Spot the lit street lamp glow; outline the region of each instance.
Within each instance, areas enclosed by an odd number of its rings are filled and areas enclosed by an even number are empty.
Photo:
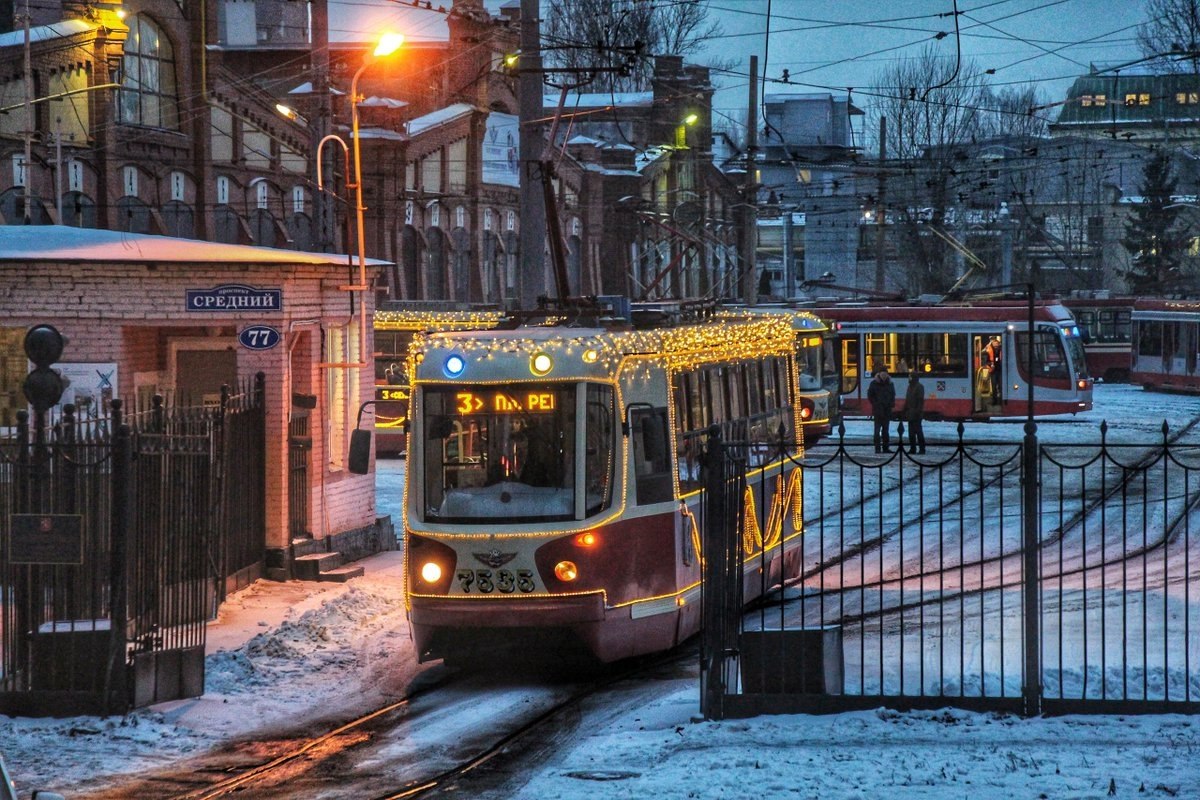
[[[347,185],[355,190],[355,205],[358,263],[358,284],[342,286],[343,290],[364,293],[369,289],[366,278],[365,253],[364,212],[362,185],[361,150],[359,131],[359,106],[361,99],[358,93],[358,83],[365,70],[379,58],[389,55],[403,44],[403,36],[395,33],[383,33],[374,51],[365,54],[361,65],[353,76],[350,94],[352,146],[353,152],[353,182]],[[366,335],[365,299],[360,306],[359,362],[346,362],[324,363],[319,366],[330,368],[362,368],[370,365],[365,351]],[[323,190],[323,180],[321,175],[322,147],[329,140],[336,140],[345,152],[350,149],[344,140],[335,134],[330,134],[322,139],[317,148],[318,189]]]

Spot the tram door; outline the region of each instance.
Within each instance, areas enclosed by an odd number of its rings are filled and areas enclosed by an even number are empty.
[[[1004,381],[1003,370],[1005,359],[1001,344],[1003,340],[1000,333],[993,334],[972,334],[972,363],[973,367],[972,382],[973,412],[977,414],[998,413],[1002,406]]]

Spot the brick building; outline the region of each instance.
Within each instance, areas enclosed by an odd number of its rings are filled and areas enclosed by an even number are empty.
[[[328,548],[358,555],[388,546],[375,523],[374,475],[352,475],[347,468],[347,441],[361,403],[373,398],[374,370],[320,366],[353,361],[361,356],[359,312],[352,315],[343,286],[347,277],[344,257],[57,226],[2,226],[0,234],[0,362],[0,427],[13,425],[13,411],[25,407],[20,386],[28,367],[21,348],[24,334],[31,325],[51,322],[69,339],[58,368],[78,377],[70,390],[83,418],[106,414],[98,391],[89,393],[96,402],[82,403],[75,395],[88,387],[86,377],[102,372],[112,397],[123,398],[128,408],[145,407],[156,393],[185,406],[216,402],[222,384],[237,385],[262,372],[266,377],[266,574],[281,577],[291,574],[292,537],[309,533]],[[278,343],[266,350],[247,349],[238,334],[249,325],[268,325],[280,334]],[[205,305],[203,299],[248,294],[270,300],[248,310]],[[303,449],[296,451],[296,422],[305,422]],[[372,314],[370,292],[364,313]]]

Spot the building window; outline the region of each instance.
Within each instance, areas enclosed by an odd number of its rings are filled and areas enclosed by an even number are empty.
[[[219,176],[216,181],[217,203],[223,205],[230,203],[230,179],[226,176]]]
[[[217,106],[210,106],[210,125],[211,155],[213,162],[232,162],[234,154],[233,145],[233,118],[230,112]]]
[[[124,195],[135,197],[139,195],[139,188],[138,171],[136,167],[132,166],[127,166],[123,168],[123,179]]]
[[[1093,96],[1093,101],[1095,106],[1102,107],[1106,105],[1106,94],[1098,94]]]
[[[1142,106],[1146,106],[1150,105],[1151,97],[1150,93],[1138,93],[1138,105]]]
[[[259,182],[256,186],[256,208],[261,209],[267,209],[269,198],[269,188],[266,182]]]
[[[1088,107],[1092,106],[1093,102],[1093,97],[1090,95],[1082,95],[1080,98],[1080,105],[1083,107]]]
[[[179,171],[173,171],[170,176],[171,200],[181,202],[185,200],[185,194],[186,182],[184,174]]]
[[[1193,105],[1200,104],[1200,92],[1176,92],[1175,97],[1176,103],[1179,105]]]
[[[1126,93],[1124,99],[1124,103],[1126,107],[1132,107],[1137,105],[1137,93]]]
[[[172,45],[160,28],[144,15],[138,15],[128,22],[130,31],[125,43],[118,118],[121,123],[171,129],[179,129],[175,65]]]
[[[304,214],[306,210],[305,208],[306,202],[305,190],[303,186],[294,186],[292,190],[292,205],[294,214]]]

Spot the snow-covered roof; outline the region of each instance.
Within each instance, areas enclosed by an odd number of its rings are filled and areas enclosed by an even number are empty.
[[[404,141],[408,139],[405,135],[399,132],[385,128],[377,127],[360,127],[359,132],[359,138],[363,140],[371,139],[393,141]]]
[[[29,28],[30,42],[34,44],[45,41],[50,41],[88,32],[94,30],[99,26],[86,20],[80,19],[69,19],[57,23]],[[0,47],[24,46],[24,29],[19,29],[8,33],[0,34]]]
[[[580,108],[637,107],[649,107],[653,105],[654,94],[651,90],[644,92],[624,92],[568,94],[563,107],[568,110]],[[545,108],[557,108],[560,96],[556,94],[549,94],[543,96],[543,103]]]
[[[639,153],[635,158],[635,165],[639,171],[643,169],[664,157],[670,152],[671,148],[661,147],[653,147]]]
[[[304,82],[288,92],[289,95],[307,95],[314,94],[313,84],[310,82]],[[340,96],[346,93],[330,86],[330,94]]]
[[[567,145],[602,145],[603,142],[594,138],[582,135],[576,135],[567,141]]]
[[[217,263],[264,264],[347,265],[346,254],[312,253],[274,248],[218,243],[154,235],[64,226],[9,226],[0,226],[0,265],[13,261],[100,262]],[[383,265],[391,262],[369,259],[371,265]]]
[[[393,109],[399,109],[409,106],[408,102],[388,97],[371,96],[363,100],[359,104],[360,107],[377,107]]]
[[[410,136],[414,136],[424,131],[457,119],[474,111],[475,107],[470,104],[459,102],[413,119],[407,123],[407,131]]]

